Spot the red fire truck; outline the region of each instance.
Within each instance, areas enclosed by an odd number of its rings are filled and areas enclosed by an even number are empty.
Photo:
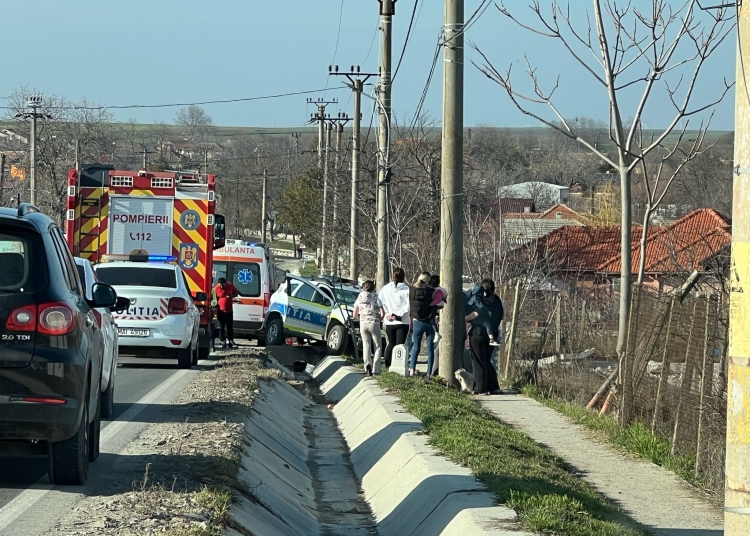
[[[68,176],[66,238],[74,255],[96,263],[101,261],[104,255],[132,255],[133,259],[154,258],[177,262],[187,278],[192,293],[203,292],[210,297],[213,283],[213,250],[224,246],[225,228],[224,217],[215,213],[215,174],[201,175],[195,172],[179,171],[152,172],[115,170],[112,166],[92,165],[82,167],[81,171],[71,170]],[[201,312],[199,348],[199,359],[208,358],[211,339],[211,306],[204,302],[197,302]]]

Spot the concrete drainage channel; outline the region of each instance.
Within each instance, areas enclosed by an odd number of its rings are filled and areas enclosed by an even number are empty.
[[[246,492],[232,509],[233,521],[229,536],[357,536],[361,535],[406,536],[522,535],[513,510],[495,505],[494,498],[468,470],[438,456],[421,433],[421,422],[403,410],[396,398],[382,391],[374,381],[339,358],[327,358],[313,371],[314,385],[306,387],[307,396],[281,380],[262,380],[247,423],[240,476]],[[329,400],[336,403],[332,413],[325,404]]]

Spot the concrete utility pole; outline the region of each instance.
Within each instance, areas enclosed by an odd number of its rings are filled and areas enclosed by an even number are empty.
[[[389,282],[390,262],[389,239],[389,186],[391,175],[389,159],[391,107],[391,74],[392,52],[392,19],[395,12],[396,0],[378,0],[380,7],[381,33],[380,78],[377,92],[380,111],[380,123],[378,147],[378,184],[377,207],[377,264],[376,283],[378,290]]]
[[[321,275],[325,275],[325,265],[327,252],[326,248],[327,234],[327,200],[328,194],[330,150],[331,144],[331,138],[333,127],[333,122],[326,122],[326,131],[325,156],[323,178],[323,211],[322,218],[321,247],[320,270]]]
[[[738,42],[736,64],[734,174],[730,294],[729,344],[727,408],[725,513],[724,532],[725,536],[744,536],[750,533],[750,463],[750,430],[747,425],[750,420],[750,332],[747,328],[747,322],[750,317],[750,209],[750,112],[750,83],[746,66],[750,64],[750,4],[743,3],[738,6]]]
[[[267,244],[267,232],[266,217],[267,195],[267,171],[264,167],[263,175],[262,192],[262,205],[261,210],[262,224],[261,228],[262,232],[262,242]]]
[[[344,125],[351,119],[345,114],[339,113],[336,124],[335,159],[332,188],[333,207],[331,225],[332,225],[331,234],[332,239],[331,258],[331,273],[335,275],[337,270],[339,249],[338,238],[338,234],[339,177],[341,161],[341,150]]]
[[[318,108],[317,114],[311,114],[310,123],[318,122],[318,168],[323,172],[324,162],[324,132],[325,128],[324,124],[327,118],[325,111],[328,104],[338,104],[337,98],[330,101],[326,101],[320,97],[316,100],[308,97],[307,102],[309,104],[315,104]]]
[[[42,104],[42,95],[34,95],[28,98],[28,106],[33,110],[30,114],[31,122],[30,145],[30,202],[35,205],[37,201],[36,190],[36,147],[37,127],[38,109]]]
[[[458,298],[462,293],[463,251],[463,94],[464,72],[464,0],[445,0],[444,45],[443,123],[442,138],[442,177],[440,276],[449,296],[455,297],[447,301],[442,313],[441,332],[442,337],[439,350],[440,363],[439,376],[452,383],[457,363],[462,362],[464,347],[462,343],[465,331],[465,321],[463,317],[463,305]]]
[[[359,228],[358,198],[359,182],[360,129],[362,115],[361,110],[361,99],[364,85],[369,78],[377,75],[373,73],[361,73],[359,67],[352,66],[349,73],[339,73],[338,66],[329,69],[330,74],[346,76],[351,83],[350,87],[354,93],[353,97],[354,107],[352,134],[352,165],[350,219],[350,233],[349,254],[350,258],[349,273],[349,278],[357,280],[359,276],[359,257],[357,247]]]

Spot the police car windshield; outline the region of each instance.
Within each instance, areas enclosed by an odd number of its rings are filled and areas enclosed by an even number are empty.
[[[114,286],[142,286],[168,288],[177,288],[176,271],[160,268],[139,267],[137,270],[132,267],[124,267],[100,265],[97,269],[97,274],[101,282]]]
[[[353,306],[358,296],[360,291],[355,289],[346,289],[336,288],[334,289],[337,301],[343,305],[349,306]]]

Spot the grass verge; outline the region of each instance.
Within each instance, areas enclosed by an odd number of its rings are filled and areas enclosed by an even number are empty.
[[[496,496],[499,502],[515,509],[524,529],[537,533],[564,536],[632,536],[646,534],[584,481],[571,474],[565,461],[539,445],[526,435],[498,421],[495,417],[458,391],[447,388],[438,383],[406,378],[390,373],[383,373],[379,379],[380,385],[398,395],[406,408],[423,422],[432,444],[443,454],[455,462],[468,467]]]
[[[665,439],[653,435],[649,427],[641,422],[636,422],[626,427],[622,427],[613,417],[607,415],[601,416],[596,412],[567,402],[546,397],[535,386],[525,386],[522,390],[523,394],[568,417],[575,423],[583,426],[601,436],[614,446],[634,455],[648,460],[657,465],[667,468],[689,483],[708,493],[709,488],[705,481],[694,473],[695,457],[685,455],[675,456],[670,454],[670,443]]]
[[[300,275],[303,277],[312,277],[316,276],[320,274],[320,269],[316,266],[315,262],[310,261],[306,261],[304,266],[300,271]]]

